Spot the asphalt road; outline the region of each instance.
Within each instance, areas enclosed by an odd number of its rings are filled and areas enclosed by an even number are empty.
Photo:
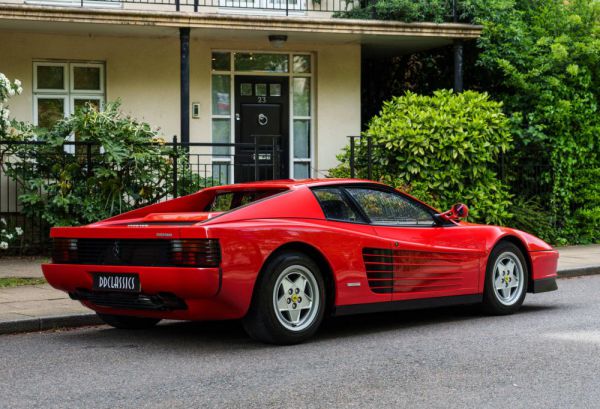
[[[140,332],[130,332],[101,327],[40,333],[0,336],[0,408],[64,407],[81,408],[188,408],[192,407],[255,408],[319,408],[324,407],[363,408],[376,407],[437,408],[600,408],[600,276],[560,280],[558,292],[528,296],[521,313],[508,317],[483,317],[470,307],[352,317],[330,321],[312,342],[292,347],[267,346],[248,340],[239,323],[171,324]]]

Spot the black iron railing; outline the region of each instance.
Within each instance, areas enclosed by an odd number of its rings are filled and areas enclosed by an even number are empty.
[[[161,10],[206,12],[215,11],[244,11],[253,12],[257,11],[266,12],[273,12],[286,15],[303,14],[312,12],[341,13],[368,6],[368,1],[362,0],[74,0],[70,3],[56,2],[73,6],[88,7],[108,7],[138,8],[142,7],[148,9],[157,8]]]
[[[552,191],[554,178],[552,165],[545,163],[525,163],[516,168],[511,164],[511,160],[504,155],[500,155],[497,162],[494,167],[498,178],[507,184],[512,194],[518,197],[525,199],[535,198],[547,200]],[[372,138],[357,136],[349,136],[348,157],[349,176],[352,178],[365,178],[370,180],[377,179],[380,175],[373,169],[373,165],[375,158],[373,153],[376,148],[385,149],[376,145]]]
[[[6,220],[9,226],[23,228],[24,234],[11,246],[26,252],[47,251],[49,224],[38,214],[26,213],[24,203],[33,200],[53,200],[47,194],[49,186],[70,181],[59,180],[60,169],[69,166],[77,166],[80,183],[100,172],[123,172],[123,167],[107,165],[104,148],[94,143],[80,142],[66,142],[61,146],[54,146],[50,149],[44,142],[28,141],[0,141],[0,217]],[[193,193],[203,188],[233,183],[277,179],[282,176],[281,150],[274,136],[272,144],[262,138],[259,143],[195,143],[181,144],[175,137],[171,142],[160,144],[161,148],[145,163],[146,172],[152,170],[143,183],[153,193],[141,199],[134,195],[125,195],[124,207],[128,209],[163,201]],[[44,160],[43,155],[51,155],[52,161]],[[32,188],[33,173],[36,185]]]

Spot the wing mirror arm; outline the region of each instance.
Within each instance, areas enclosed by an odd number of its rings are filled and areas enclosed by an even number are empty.
[[[466,219],[468,216],[469,210],[466,204],[458,203],[453,205],[451,209],[445,212],[433,215],[434,220],[438,225],[442,225],[448,222],[456,224],[462,219]]]

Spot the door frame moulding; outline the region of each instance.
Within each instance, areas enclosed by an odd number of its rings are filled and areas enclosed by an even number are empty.
[[[233,49],[224,49],[217,48],[210,49],[211,57],[213,53],[229,53],[229,70],[215,70],[211,69],[210,76],[211,104],[210,108],[211,132],[212,141],[212,119],[230,119],[230,143],[235,143],[235,75],[286,77],[290,78],[289,83],[289,139],[288,166],[290,178],[294,178],[294,163],[309,163],[309,177],[315,177],[317,131],[316,124],[316,94],[317,90],[316,81],[316,61],[317,53],[309,51],[292,51]],[[289,63],[288,72],[244,71],[235,70],[235,53],[270,54],[281,54],[289,56]],[[230,115],[212,115],[212,95],[213,79],[214,75],[230,75]],[[296,77],[310,78],[310,116],[294,118],[293,90],[293,80]],[[311,157],[295,160],[293,151],[294,143],[294,119],[305,119],[310,121],[309,153]],[[305,55],[310,56],[310,73],[293,73],[293,55]],[[213,159],[212,162],[225,163],[233,163],[233,159]],[[230,182],[235,181],[235,169],[231,169]]]

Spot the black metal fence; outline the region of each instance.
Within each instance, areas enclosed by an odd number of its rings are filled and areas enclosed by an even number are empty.
[[[534,163],[528,163],[522,164],[517,168],[511,165],[511,161],[503,155],[500,155],[495,169],[498,176],[509,187],[511,192],[516,196],[525,200],[535,198],[539,201],[544,201],[551,195],[554,181],[553,170],[552,166],[547,163],[542,164]],[[375,177],[373,169],[374,158],[373,152],[376,147],[372,139],[359,136],[349,136],[348,156],[349,170],[349,174],[351,178],[360,177],[364,177],[371,180]]]
[[[25,233],[10,245],[14,253],[37,253],[46,251],[48,243],[49,223],[41,215],[23,210],[32,209],[31,200],[52,200],[46,196],[52,191],[49,187],[69,183],[60,176],[63,169],[67,170],[76,165],[79,180],[90,180],[98,172],[123,172],[123,166],[111,166],[106,159],[107,153],[103,147],[96,144],[83,142],[67,142],[59,146],[49,146],[42,142],[0,141],[0,218],[4,219],[12,230],[18,226]],[[194,143],[182,144],[174,137],[172,142],[160,144],[160,149],[144,164],[147,175],[140,187],[152,193],[144,195],[124,194],[126,209],[163,201],[192,193],[205,187],[234,183],[280,178],[283,165],[280,148],[274,137],[272,141],[261,140],[256,143]],[[135,172],[135,165],[132,165],[128,172]]]
[[[367,6],[368,1],[360,0],[78,0],[80,7],[94,7],[112,5],[116,7],[158,9],[168,11],[189,11],[200,12],[227,10],[274,12],[286,15],[303,14],[314,12],[339,13]]]
[[[272,13],[289,16],[300,15],[309,15],[313,13],[324,13],[344,17],[344,12],[359,11],[358,15],[372,19],[378,19],[376,4],[378,0],[75,0],[68,3],[69,7],[78,6],[83,8],[106,7],[129,9],[139,9],[169,11],[217,12],[223,11]],[[446,22],[458,22],[457,8],[458,0],[447,0],[445,5],[447,10]],[[413,0],[417,2],[423,0]]]

